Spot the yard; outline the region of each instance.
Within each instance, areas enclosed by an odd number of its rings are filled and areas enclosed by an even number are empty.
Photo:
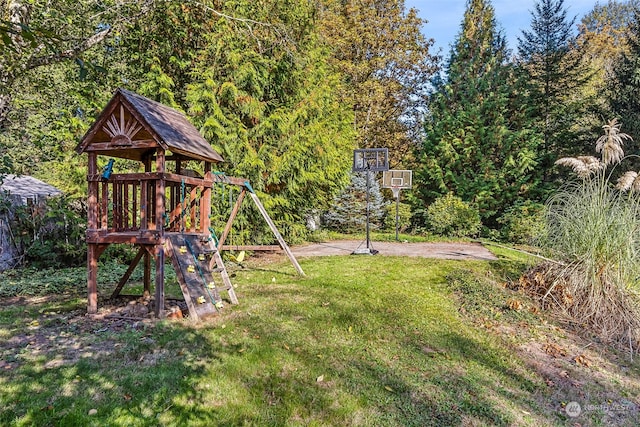
[[[193,326],[188,320],[143,321],[86,317],[86,270],[7,272],[0,275],[0,405],[0,424],[14,426],[39,425],[145,426],[150,425],[271,425],[432,426],[457,425],[636,425],[639,414],[640,364],[592,340],[581,337],[520,294],[509,290],[505,282],[516,279],[523,268],[522,260],[502,251],[498,261],[460,261],[384,256],[339,256],[302,259],[301,263],[308,277],[300,279],[285,259],[252,258],[232,271],[240,305],[226,307],[221,315]],[[570,410],[573,401],[581,405],[579,416]],[[101,269],[116,274],[120,265]]]

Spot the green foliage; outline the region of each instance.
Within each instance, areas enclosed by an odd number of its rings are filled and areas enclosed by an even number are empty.
[[[602,274],[602,269],[614,268],[626,286],[636,284],[636,278],[640,276],[640,263],[637,257],[637,249],[640,245],[638,238],[640,229],[637,219],[640,214],[640,201],[635,193],[625,194],[614,189],[605,178],[605,174],[601,171],[593,178],[569,184],[552,197],[548,204],[548,237],[545,241],[546,245],[562,254],[570,260],[579,260],[588,264],[589,275],[595,277]]]
[[[580,181],[571,183],[562,188],[549,200],[547,208],[547,222],[548,232],[545,245],[564,260],[567,266],[560,268],[554,266],[546,269],[547,280],[553,284],[546,293],[551,293],[559,282],[565,294],[560,298],[564,307],[579,323],[588,327],[606,342],[612,342],[637,352],[640,338],[640,289],[638,282],[640,269],[640,196],[633,184],[636,172],[630,171],[618,181],[618,188],[614,188],[610,180],[612,173],[605,168],[611,161],[615,166],[622,161],[624,153],[622,146],[625,134],[619,133],[618,121],[614,120],[604,127],[605,135],[596,142],[596,149],[602,152],[602,160],[595,159],[601,166],[589,175],[582,175]]]
[[[415,9],[405,10],[405,2],[401,0],[366,0],[356,1],[322,0],[318,12],[318,25],[323,38],[327,41],[331,51],[329,62],[342,73],[343,85],[336,88],[340,97],[353,108],[353,126],[357,132],[357,140],[360,147],[388,147],[392,165],[407,167],[413,160],[414,141],[420,137],[422,116],[426,106],[426,96],[429,86],[429,79],[437,70],[437,59],[429,52],[434,42],[426,38],[421,30],[426,21],[422,20]]]
[[[86,215],[83,215],[83,207],[77,202],[71,201],[63,197],[50,197],[44,202],[28,205],[12,206],[4,204],[9,219],[15,244],[22,257],[22,263],[37,268],[55,268],[80,265],[86,258],[85,232],[86,222]]]
[[[450,193],[437,199],[431,204],[427,210],[427,222],[430,229],[433,233],[444,236],[455,237],[468,237],[477,235],[481,226],[480,218],[477,209]]]
[[[640,13],[636,10],[631,19],[624,39],[628,50],[616,58],[613,66],[614,74],[608,81],[608,89],[611,94],[610,102],[614,114],[621,119],[625,126],[625,131],[632,136],[635,141],[627,148],[627,152],[637,152],[640,139],[640,82],[638,78],[638,69],[640,65]]]
[[[398,205],[398,224],[399,232],[405,232],[412,226],[412,213],[410,204],[400,202]],[[385,213],[383,219],[383,223],[382,230],[387,231],[396,231],[396,201],[391,199],[385,206]]]
[[[250,37],[233,20],[220,18],[207,36],[207,44],[194,66],[194,79],[187,89],[187,100],[195,123],[227,161],[222,166],[226,174],[248,178],[258,193],[266,208],[287,236],[295,238],[305,233],[305,216],[310,212],[327,206],[335,194],[342,189],[348,177],[348,166],[353,145],[352,112],[337,98],[337,90],[341,87],[340,76],[327,65],[328,53],[312,30],[313,7],[308,4],[285,5],[275,2],[268,9],[247,0],[230,12],[239,17],[244,13],[253,20],[268,23],[264,25],[253,24],[261,30]],[[264,223],[248,209],[249,223]],[[257,234],[270,235],[265,226]]]
[[[538,155],[539,136],[532,128],[521,84],[512,67],[506,64],[507,52],[503,35],[497,30],[493,8],[485,1],[475,0],[468,3],[461,31],[451,52],[446,78],[434,81],[435,90],[430,99],[429,114],[425,122],[426,138],[419,150],[420,167],[415,173],[420,184],[417,189],[416,211],[440,197],[452,191],[464,200],[475,204],[485,225],[493,227],[497,218],[510,206],[523,198],[539,196],[537,186],[539,182]]]
[[[335,197],[331,207],[323,216],[323,222],[326,228],[334,231],[343,232],[362,232],[366,226],[367,196],[366,173],[351,173],[351,184],[345,188],[340,195]],[[370,226],[375,229],[380,227],[385,213],[385,205],[379,185],[378,181],[370,173],[369,194],[369,216]]]
[[[563,0],[538,0],[531,14],[531,29],[523,31],[518,43],[518,63],[520,71],[526,76],[526,88],[538,131],[543,135],[544,139],[541,149],[541,161],[540,166],[545,173],[545,179],[550,180],[550,170],[555,159],[559,156],[567,153],[576,154],[576,141],[584,130],[578,126],[578,122],[585,117],[588,105],[592,103],[585,95],[583,90],[593,75],[584,61],[584,51],[575,47],[575,17],[569,19]]]
[[[506,210],[505,214],[498,219],[498,223],[502,225],[500,232],[501,237],[506,241],[513,243],[532,244],[544,238],[546,232],[545,221],[545,206],[541,204],[530,201],[526,201],[522,203],[515,205]]]
[[[605,178],[605,172],[599,172],[596,177],[569,185],[562,189],[548,202],[548,238],[546,246],[562,256],[571,266],[554,280],[563,280],[574,303],[569,306],[569,312],[580,322],[587,325],[605,341],[617,343],[628,349],[639,336],[640,326],[640,291],[637,280],[640,275],[640,261],[639,257],[640,237],[640,198],[636,193],[624,194],[614,189]]]

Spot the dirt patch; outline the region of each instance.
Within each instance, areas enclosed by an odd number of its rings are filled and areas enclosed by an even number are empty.
[[[402,256],[444,259],[473,260],[498,260],[492,253],[479,243],[413,243],[391,242],[370,242],[369,248],[374,250],[378,256]],[[332,256],[337,255],[349,255],[366,249],[366,243],[362,241],[341,240],[324,243],[316,243],[293,247],[292,252],[297,257]]]

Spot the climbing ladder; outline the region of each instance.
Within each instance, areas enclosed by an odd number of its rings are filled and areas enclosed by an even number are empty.
[[[222,308],[222,300],[220,296],[220,291],[227,291],[231,303],[237,305],[238,301],[220,254],[211,239],[203,238],[203,235],[181,233],[168,236],[167,241],[167,253],[171,259],[183,294],[188,307],[190,316],[195,320],[202,319],[215,314]],[[215,281],[214,274],[219,274],[219,282]]]

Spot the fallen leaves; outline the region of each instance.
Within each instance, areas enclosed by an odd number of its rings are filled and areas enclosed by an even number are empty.
[[[543,350],[548,354],[555,358],[561,357],[565,357],[567,355],[567,351],[556,343],[548,342],[543,345]]]
[[[519,300],[514,298],[511,298],[506,301],[506,305],[510,310],[519,311],[524,307],[523,303]]]
[[[591,367],[593,363],[585,354],[581,354],[573,358],[577,365],[578,365],[586,367]]]

